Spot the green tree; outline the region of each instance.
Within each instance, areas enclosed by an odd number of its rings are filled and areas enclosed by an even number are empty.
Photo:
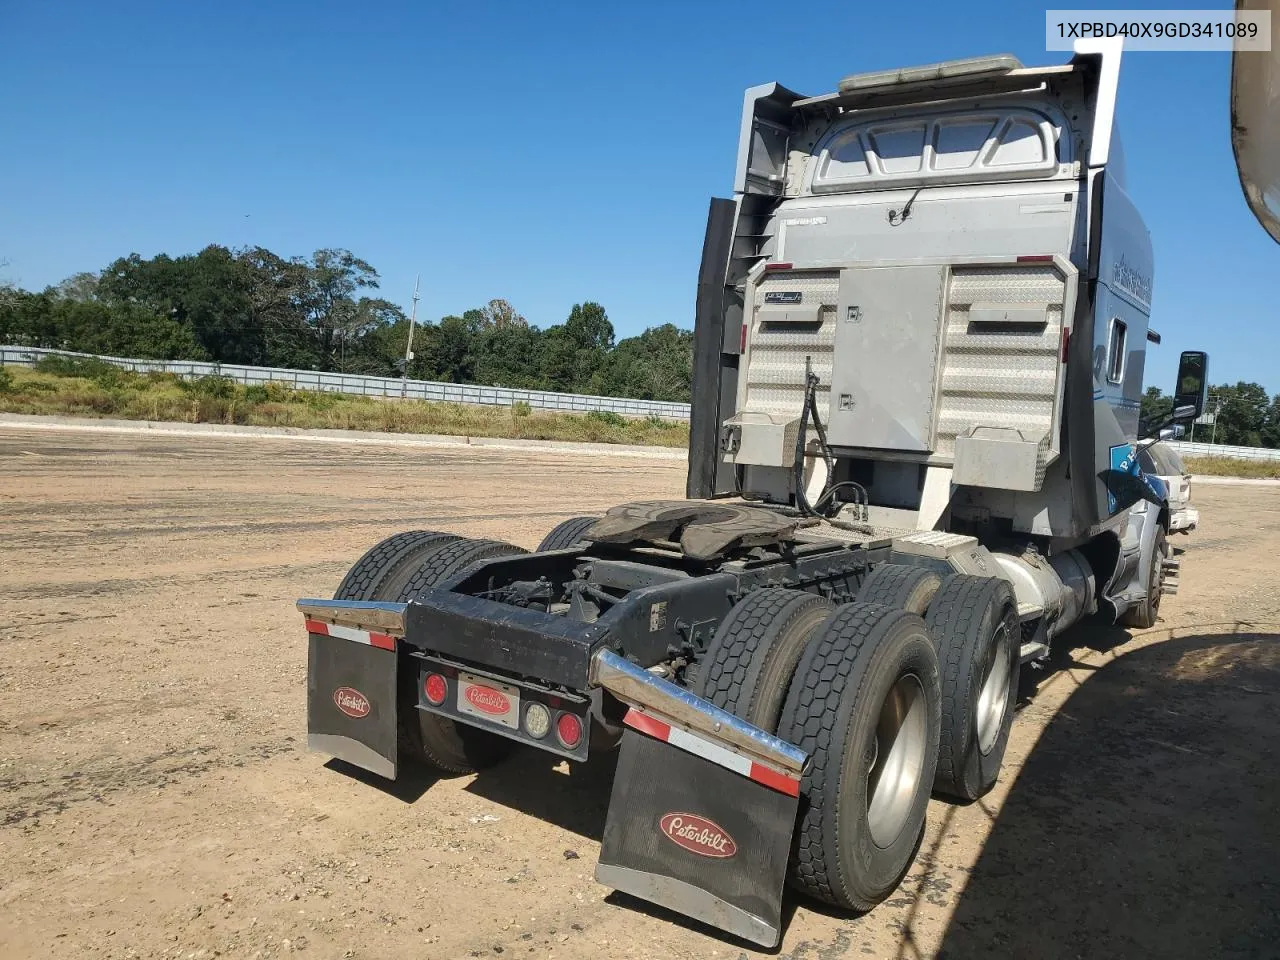
[[[518,327],[527,328],[529,325],[526,319],[517,312],[509,302],[503,299],[493,299],[480,311],[483,317],[482,324],[484,328],[504,329],[508,327]]]
[[[208,359],[189,327],[171,316],[157,313],[140,304],[130,303],[112,306],[98,301],[79,301],[62,298],[50,291],[38,294],[20,292],[10,299],[0,303],[0,342],[128,357],[160,359]]]
[[[1267,409],[1261,433],[1262,445],[1271,448],[1280,448],[1280,394],[1276,394]]]
[[[508,323],[480,330],[475,337],[472,351],[474,359],[474,377],[478,383],[515,388],[538,389],[542,386],[538,366],[541,332],[529,325]]]
[[[307,282],[307,266],[297,259],[286,259],[259,245],[236,252],[236,258],[244,267],[247,279],[249,323],[260,330],[267,364],[276,367],[313,368],[320,364],[320,351],[312,336],[302,304]]]
[[[351,327],[353,342],[346,366],[346,371],[381,376],[393,376],[398,374],[397,362],[403,359],[408,321],[400,307],[383,299],[362,297],[355,305]]]
[[[61,281],[56,288],[56,295],[62,298],[79,302],[85,302],[97,299],[97,293],[99,274],[92,272],[79,272]]]
[[[371,265],[344,249],[321,249],[314,252],[311,261],[307,263],[301,299],[307,323],[316,341],[321,364],[324,369],[339,369],[344,364],[348,345],[358,337],[360,320],[354,296],[361,289],[377,289],[380,277]]]
[[[569,392],[590,392],[596,374],[602,367],[614,340],[614,330],[603,307],[593,301],[574,305],[565,324],[548,328],[541,338],[538,363],[539,375],[546,389]]]
[[[611,396],[621,396],[644,399],[689,402],[692,373],[693,332],[679,329],[670,323],[662,326],[646,329],[640,336],[624,339],[611,351],[595,380],[595,392]]]
[[[129,307],[147,311],[158,317],[165,317],[190,330],[202,349],[202,354],[218,362],[261,364],[268,362],[264,331],[253,315],[250,293],[252,282],[251,269],[226,247],[212,244],[196,254],[172,258],[164,253],[146,261],[136,254],[117,260],[106,268],[93,289],[94,299],[120,311],[123,319]]]
[[[1143,423],[1159,423],[1168,417],[1172,410],[1173,401],[1171,396],[1164,394],[1159,386],[1148,386],[1141,401],[1141,419]]]
[[[337,369],[385,376],[398,374],[409,330],[407,318],[397,305],[367,294],[378,288],[379,276],[371,265],[344,248],[320,249],[309,258],[286,258],[260,246],[236,250],[212,244],[193,254],[119,257],[98,273],[78,273],[37,295],[0,282],[0,341],[108,354],[171,359],[182,358],[285,367]],[[508,300],[494,298],[481,307],[425,324],[415,334],[415,357],[407,373],[414,378],[657,399],[688,400],[693,335],[668,324],[615,344],[615,332],[602,305],[588,301],[573,305],[564,323],[542,330],[526,321]],[[1280,413],[1266,412],[1267,436],[1280,435]],[[1150,402],[1168,402],[1154,393]]]
[[[480,329],[479,311],[468,311],[462,317],[450,315],[442,318],[439,324],[425,325],[420,336],[422,365],[429,372],[427,378],[456,383],[475,383],[475,342]]]
[[[1271,399],[1261,384],[1240,381],[1233,386],[1221,385],[1210,389],[1209,393],[1217,409],[1216,427],[1210,428],[1217,443],[1250,446],[1261,446],[1263,442],[1263,432],[1268,422],[1268,413]],[[1197,429],[1197,439],[1201,439],[1201,432]]]
[[[195,255],[176,258],[167,268],[173,275],[172,284],[165,284],[169,292],[169,309],[177,319],[189,325],[207,354],[218,362],[263,365],[269,364],[264,330],[254,315],[251,294],[253,285],[250,267],[224,246],[210,245]]]

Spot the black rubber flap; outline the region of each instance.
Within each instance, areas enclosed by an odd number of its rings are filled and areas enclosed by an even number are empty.
[[[335,757],[389,779],[395,779],[397,772],[397,653],[344,639],[310,634],[308,681],[308,745],[310,749]]]
[[[799,801],[705,759],[628,728],[624,735],[596,873],[598,881],[769,948],[780,940],[782,890]]]

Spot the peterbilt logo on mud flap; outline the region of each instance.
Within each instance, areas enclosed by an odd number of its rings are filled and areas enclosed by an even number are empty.
[[[480,711],[493,715],[503,715],[509,712],[512,704],[506,695],[491,688],[472,684],[467,690],[465,695],[467,700]]]
[[[730,858],[737,852],[736,843],[719,825],[710,820],[695,814],[683,813],[668,813],[660,819],[660,828],[665,836],[679,846],[697,855],[713,858]]]
[[[370,701],[361,693],[353,688],[343,686],[336,689],[333,694],[333,700],[336,707],[342,712],[348,716],[359,719],[368,715],[371,709]]]

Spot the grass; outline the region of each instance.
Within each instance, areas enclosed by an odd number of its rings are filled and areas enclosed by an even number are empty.
[[[1223,457],[1191,457],[1185,459],[1186,469],[1192,474],[1252,478],[1280,478],[1280,461],[1246,460]]]
[[[0,368],[0,412],[165,421],[334,429],[684,447],[688,440],[688,425],[652,417],[633,419],[613,414],[565,414],[538,411],[523,403],[505,407],[370,398],[290,389],[281,383],[245,387],[223,377],[205,377],[187,382],[171,374],[136,374],[96,361],[70,361],[60,358],[56,364],[43,361],[38,369]]]

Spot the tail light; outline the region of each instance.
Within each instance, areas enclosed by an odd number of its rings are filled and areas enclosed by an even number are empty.
[[[582,739],[582,722],[576,715],[569,713],[561,713],[556,722],[556,729],[557,737],[562,745],[567,749],[575,749]]]
[[[424,694],[427,700],[434,705],[438,706],[443,704],[447,696],[448,690],[447,683],[444,677],[436,672],[427,675],[424,684]]]

